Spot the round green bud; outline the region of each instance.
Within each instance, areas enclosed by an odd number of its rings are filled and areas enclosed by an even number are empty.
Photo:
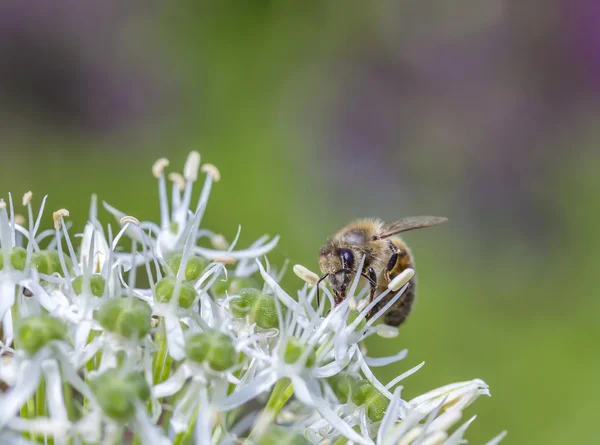
[[[354,383],[351,387],[351,398],[352,402],[358,406],[363,404],[372,396],[376,393],[376,389],[374,388],[372,384],[365,380],[360,380]]]
[[[40,349],[51,341],[56,340],[64,340],[67,333],[67,328],[61,321],[48,315],[38,315],[25,318],[22,320],[18,329],[16,339],[21,348],[26,351],[29,355],[33,355]]]
[[[114,419],[120,421],[125,421],[131,418],[135,412],[135,406],[137,401],[146,402],[150,396],[150,389],[142,374],[135,372],[125,373],[122,371],[114,368],[106,371],[95,378],[90,382],[90,386],[105,414]]]
[[[249,277],[236,277],[230,280],[217,280],[210,289],[214,294],[219,296],[227,294],[230,295],[234,295],[239,294],[242,289],[247,288],[256,288],[260,286],[257,281]]]
[[[263,293],[257,289],[253,288],[246,288],[239,291],[239,296],[231,301],[230,306],[232,310],[232,314],[237,318],[242,318],[248,315],[251,322],[255,322],[260,327],[264,329],[271,329],[279,326],[276,304],[274,300],[274,296]]]
[[[95,318],[105,330],[109,331],[130,339],[140,339],[146,336],[151,330],[151,320],[152,312],[150,306],[144,301],[134,297],[111,298],[99,308],[95,314]]]
[[[164,303],[168,303],[172,298],[174,293],[176,282],[176,278],[172,277],[168,277],[162,279],[156,283],[155,290],[155,297],[157,302]],[[185,282],[181,282],[178,303],[181,308],[189,308],[193,303],[197,295],[196,291],[193,285]]]
[[[242,318],[249,314],[254,306],[257,300],[261,299],[262,293],[260,290],[253,288],[245,288],[238,292],[239,296],[235,298],[231,301],[230,306],[233,315],[237,318]]]
[[[308,445],[310,442],[300,434],[289,429],[276,425],[271,425],[268,429],[258,441],[258,445]]]
[[[63,271],[60,260],[59,252],[56,250],[43,250],[32,255],[32,262],[38,271],[40,273],[50,275],[57,273],[63,276]],[[71,275],[74,271],[72,259],[68,255],[63,255],[63,256],[67,270]]]
[[[289,337],[287,342],[286,349],[284,355],[284,362],[291,364],[296,363],[300,358],[304,352],[306,347],[300,340],[294,337]],[[315,365],[316,359],[316,352],[313,348],[309,353],[306,359],[306,367],[311,367]]]
[[[187,261],[185,268],[185,280],[191,281],[195,281],[199,279],[208,264],[208,261],[201,257],[197,256],[190,256]],[[177,254],[168,258],[166,262],[172,276],[178,273],[181,264],[182,254]]]
[[[99,297],[104,294],[105,286],[105,279],[100,275],[95,274],[90,276],[90,286],[93,296]],[[72,283],[74,291],[78,295],[82,293],[83,287],[83,276],[80,275],[75,278]]]
[[[207,363],[214,371],[223,371],[229,369],[237,363],[238,358],[238,354],[234,347],[233,340],[225,334],[215,330],[206,331],[192,335],[187,341],[185,348],[186,354],[189,359],[198,363]]]
[[[367,416],[374,422],[382,420],[384,416],[389,404],[389,400],[383,395],[378,391],[368,398],[366,402],[367,412]]]
[[[27,253],[26,249],[19,247],[14,247],[11,252],[10,255],[12,267],[16,270],[20,270],[21,271],[25,269]]]
[[[352,388],[357,385],[360,381],[360,379],[354,376],[347,374],[339,374],[329,378],[328,381],[334,393],[338,398],[339,400],[343,402],[347,401],[352,391]]]
[[[275,328],[279,326],[276,306],[273,295],[262,294],[264,295],[256,301],[257,303],[255,307],[255,316],[254,318],[257,325],[262,328],[267,329]]]

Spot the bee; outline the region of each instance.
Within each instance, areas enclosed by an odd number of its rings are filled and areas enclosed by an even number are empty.
[[[317,282],[317,300],[319,304],[319,284],[328,277],[334,294],[336,307],[346,298],[347,289],[357,272],[370,283],[370,301],[372,302],[375,296],[385,291],[388,284],[403,271],[408,268],[414,269],[414,260],[410,249],[398,234],[407,231],[431,226],[447,222],[447,217],[417,216],[402,219],[389,223],[376,219],[361,219],[348,224],[335,233],[319,251],[319,264],[322,275]],[[400,326],[410,314],[415,297],[416,277],[414,275],[403,294],[384,316],[384,323],[393,326]],[[390,294],[379,302],[371,311],[369,316],[375,314],[394,297]],[[357,270],[364,256],[362,270]]]

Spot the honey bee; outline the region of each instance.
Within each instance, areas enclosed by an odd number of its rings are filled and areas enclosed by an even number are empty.
[[[407,231],[431,226],[447,222],[447,217],[417,216],[402,219],[389,223],[385,223],[377,219],[363,219],[355,221],[343,227],[329,239],[319,252],[319,263],[322,274],[317,283],[317,299],[319,303],[319,284],[328,277],[335,296],[335,306],[346,298],[347,289],[357,272],[370,283],[370,301],[385,290],[390,281],[407,268],[414,268],[414,259],[409,248],[397,234]],[[400,326],[410,313],[415,297],[416,277],[414,275],[403,294],[384,316],[384,323],[393,326]],[[382,308],[393,298],[393,294],[389,294],[374,307],[368,316],[373,315]],[[364,261],[361,271],[357,270],[363,257]]]

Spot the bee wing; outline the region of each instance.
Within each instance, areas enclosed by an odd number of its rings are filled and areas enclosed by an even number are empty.
[[[443,223],[448,221],[447,217],[424,216],[417,216],[413,217],[407,217],[384,225],[381,233],[377,237],[378,239],[382,239],[390,237],[402,232],[431,226]]]

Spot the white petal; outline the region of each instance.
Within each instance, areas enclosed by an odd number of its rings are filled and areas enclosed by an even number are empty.
[[[466,422],[457,429],[444,443],[444,445],[459,445],[466,430],[473,421],[475,420],[476,416],[474,416]]]
[[[170,445],[171,441],[163,435],[160,429],[155,425],[151,421],[146,410],[146,407],[140,403],[138,403],[135,412],[135,432],[140,435],[143,444],[148,445]]]
[[[180,390],[186,382],[187,378],[191,375],[190,370],[188,366],[184,364],[185,365],[180,366],[174,374],[166,380],[156,385],[152,389],[152,397],[156,399],[166,397],[174,394]]]
[[[15,385],[3,395],[0,394],[0,405],[2,408],[0,411],[0,428],[5,425],[10,418],[16,415],[19,409],[23,406],[36,390],[39,384],[41,376],[41,372],[39,363],[32,360],[29,360],[21,364],[19,376]]]
[[[199,399],[200,397],[200,404],[195,431],[195,445],[212,445],[212,440],[211,433],[213,429],[213,420],[214,414],[212,408],[209,404],[206,387],[202,386],[200,389]]]
[[[262,246],[254,248],[249,248],[245,250],[233,251],[224,251],[216,250],[200,247],[196,247],[193,251],[207,258],[212,260],[217,258],[226,256],[234,258],[238,260],[243,259],[252,259],[261,257],[272,250],[277,244],[279,240],[279,236],[276,236],[268,243]]]
[[[183,331],[177,317],[167,313],[164,318],[166,331],[166,335],[169,355],[175,360],[180,360],[185,357],[185,353],[184,349],[185,345]]]
[[[396,388],[384,415],[377,433],[377,443],[382,445],[385,435],[390,427],[395,424],[399,416],[400,396],[401,388]]]
[[[267,369],[259,374],[248,384],[230,395],[221,402],[218,407],[221,410],[227,411],[235,408],[258,396],[260,394],[270,389],[273,384],[277,381],[277,376],[271,369]]]
[[[463,409],[470,404],[481,395],[489,395],[489,390],[487,384],[480,379],[476,379],[471,381],[454,383],[435,389],[413,399],[409,403],[413,408],[425,413],[427,413],[434,409],[441,401],[445,399],[445,405],[451,407],[451,409]]]
[[[448,434],[444,431],[435,431],[435,432],[429,435],[424,439],[420,442],[420,445],[441,445],[448,436]]]
[[[419,364],[400,375],[395,378],[386,385],[386,389],[390,389],[394,387],[395,385],[409,376],[413,374],[417,371],[423,366],[424,366],[425,362],[422,362]]]
[[[486,445],[496,445],[502,441],[507,434],[507,431],[504,431],[485,444]]]
[[[293,385],[294,395],[303,403],[308,406],[312,406],[315,404],[314,399],[309,390],[306,384],[299,376],[295,375],[296,376],[291,376],[291,381]]]
[[[68,422],[68,417],[63,395],[62,383],[60,372],[57,363],[54,359],[46,360],[42,365],[42,367],[46,380],[46,393],[48,408],[51,416],[53,420],[57,420],[63,422]]]
[[[277,298],[288,308],[299,314],[305,314],[304,309],[289,295],[282,289],[279,285],[265,270],[261,263],[257,260],[256,260],[261,274],[264,280],[267,284],[272,290]]]
[[[395,355],[391,356],[378,358],[364,357],[365,363],[369,366],[373,367],[377,367],[386,366],[404,359],[408,355],[408,350],[404,349],[399,352]]]
[[[349,425],[345,422],[332,411],[329,407],[317,405],[317,407],[324,418],[341,434],[345,437],[355,442],[365,445],[373,445],[373,441],[369,438],[363,437],[358,433]]]

